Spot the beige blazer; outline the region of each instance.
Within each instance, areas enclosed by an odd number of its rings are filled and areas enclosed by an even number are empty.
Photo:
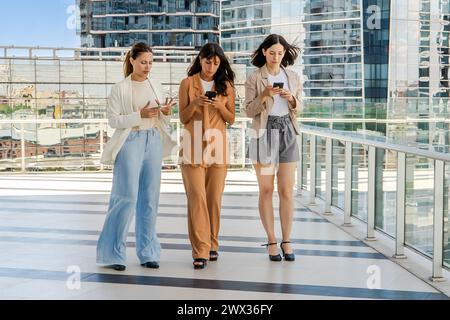
[[[132,128],[139,125],[141,121],[140,112],[133,110],[132,101],[132,84],[130,75],[112,87],[108,100],[107,111],[108,122],[111,128],[115,129],[113,136],[104,147],[100,163],[108,165],[113,165],[117,156]],[[169,132],[170,119],[170,115],[166,116],[160,112],[159,119],[156,126],[160,129],[163,148],[163,157],[171,155],[175,156],[177,147],[176,141],[171,136]],[[156,96],[160,101],[164,101],[162,88],[158,81],[154,79],[148,78],[150,84]]]
[[[264,133],[263,129],[266,129],[267,125],[268,116],[273,107],[274,103],[273,97],[268,98],[263,104],[261,101],[261,94],[269,84],[268,79],[268,71],[266,65],[256,70],[247,77],[245,84],[245,112],[247,116],[253,119],[251,127],[258,136],[251,138],[260,138]],[[289,102],[289,114],[297,135],[300,133],[299,127],[296,118],[302,107],[301,97],[303,89],[300,77],[296,72],[282,67],[282,68],[286,73],[288,80],[289,88],[295,99],[293,103]]]
[[[218,111],[213,108],[203,108],[202,111],[195,112],[190,121],[184,124],[184,128],[179,156],[179,164],[186,165],[206,167],[212,166],[217,167],[226,167],[229,162],[229,151],[226,127],[226,122]],[[188,81],[188,104],[200,96],[205,94],[201,83],[200,72],[187,78],[182,81]],[[235,111],[235,92],[233,87],[228,84],[227,89],[227,96],[219,95],[215,98],[225,103],[228,110],[234,115]],[[201,157],[201,160],[195,153],[199,151],[203,155],[204,150],[210,145],[216,145],[212,152],[213,159]],[[214,143],[204,141],[203,137],[209,129],[213,129],[218,133],[221,135],[213,138]],[[196,136],[195,128],[194,128],[195,122],[202,122],[201,137]],[[200,141],[201,147],[196,150],[197,143],[195,141],[196,139]],[[220,143],[215,139],[222,138]],[[215,91],[215,85],[213,85],[212,90]],[[190,153],[185,151],[190,149]],[[217,164],[215,160],[220,161]],[[234,122],[234,118],[231,120]]]

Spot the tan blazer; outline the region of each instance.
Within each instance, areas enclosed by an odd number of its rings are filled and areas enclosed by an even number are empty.
[[[268,79],[268,71],[266,65],[256,70],[250,75],[247,78],[245,84],[245,112],[248,117],[253,118],[252,125],[252,129],[256,132],[257,136],[251,138],[260,138],[265,132],[259,129],[266,129],[267,125],[268,116],[273,107],[274,103],[273,97],[269,98],[262,104],[260,95],[269,84]],[[299,75],[294,71],[281,67],[286,73],[288,79],[289,89],[295,99],[295,103],[289,102],[289,113],[294,129],[298,135],[300,132],[296,117],[302,108],[301,99],[303,87]]]
[[[228,142],[226,130],[226,122],[219,111],[213,108],[207,107],[195,112],[188,122],[184,124],[184,128],[179,156],[179,164],[186,165],[206,167],[210,166],[221,167],[225,167],[229,163]],[[198,73],[183,80],[183,83],[187,82],[188,100],[188,105],[194,100],[205,93]],[[227,92],[228,96],[217,95],[216,99],[225,103],[228,110],[232,113],[233,117],[230,121],[230,125],[234,122],[235,106],[235,92],[232,86],[228,84]],[[209,129],[212,134],[220,134],[211,138],[206,137],[205,141],[199,136],[200,132],[203,137]],[[199,154],[203,154],[208,146],[211,153],[205,152],[210,155],[214,158],[205,158]],[[217,144],[213,142],[219,137],[222,138]],[[202,125],[195,129],[195,123]],[[216,90],[214,84],[212,90]],[[216,158],[220,163],[216,163]],[[221,144],[222,148],[219,148]]]

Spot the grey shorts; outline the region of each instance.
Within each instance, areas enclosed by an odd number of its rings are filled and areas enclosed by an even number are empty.
[[[254,162],[265,164],[272,164],[296,162],[300,159],[296,133],[289,115],[282,116],[268,116],[267,129],[264,135],[257,139],[250,139],[249,152],[249,158]]]

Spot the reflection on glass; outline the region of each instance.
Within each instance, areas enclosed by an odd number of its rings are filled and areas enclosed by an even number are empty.
[[[444,194],[444,213],[443,242],[443,254],[444,266],[450,268],[450,235],[449,230],[450,210],[449,212],[450,206],[450,163],[446,163],[445,166]]]
[[[302,188],[306,190],[311,191],[310,188],[310,160],[311,162],[310,153],[310,142],[311,136],[303,133],[302,138]]]
[[[367,221],[367,217],[368,173],[368,148],[363,146],[359,144],[353,144],[352,153],[352,215],[357,217],[364,221]]]
[[[333,146],[332,151],[332,205],[333,205],[343,210],[344,208],[344,201],[345,179],[345,145],[339,141],[333,139],[332,146]]]
[[[59,60],[36,60],[36,82],[41,83],[57,83],[60,81],[59,72]]]
[[[321,137],[317,137],[316,140],[316,191],[316,196],[323,199],[325,198],[326,184],[326,139]]]
[[[405,243],[414,247],[420,251],[431,256],[433,247],[433,221],[434,199],[434,161],[425,158],[407,155],[406,172],[406,185],[405,218]]]
[[[396,195],[397,187],[396,189],[397,175],[397,154],[394,152],[386,151],[382,149],[377,149],[376,154],[376,162],[375,195],[376,199],[375,212],[375,227],[381,230],[392,236],[395,236],[396,206]]]

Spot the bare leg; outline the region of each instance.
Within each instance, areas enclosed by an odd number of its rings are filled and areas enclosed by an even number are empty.
[[[267,235],[268,243],[276,243],[276,238],[274,228],[273,196],[274,186],[274,172],[268,172],[267,168],[259,164],[255,164],[255,168],[258,181],[259,189],[259,210],[260,216],[262,223]],[[276,245],[268,246],[268,251],[270,255],[278,255],[278,249]]]
[[[277,175],[277,182],[278,192],[280,200],[280,217],[282,232],[283,241],[290,241],[290,239],[293,221],[293,209],[294,205],[293,198],[295,178],[295,174],[296,162],[292,163],[280,163]],[[283,248],[285,251],[285,253],[291,253],[293,252],[290,244],[283,244]]]

